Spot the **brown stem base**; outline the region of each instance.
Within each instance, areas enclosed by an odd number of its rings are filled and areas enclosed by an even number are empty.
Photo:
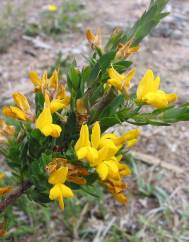
[[[32,185],[32,183],[30,181],[26,181],[24,182],[18,187],[7,195],[7,197],[1,202],[0,203],[0,213],[1,213],[10,205],[14,203],[17,199],[18,198],[29,189]]]

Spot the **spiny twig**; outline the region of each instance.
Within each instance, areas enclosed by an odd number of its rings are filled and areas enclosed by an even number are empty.
[[[14,204],[19,197],[29,189],[32,185],[33,184],[29,181],[26,181],[24,182],[18,187],[14,190],[8,194],[4,200],[0,202],[0,213],[1,213],[10,205]]]

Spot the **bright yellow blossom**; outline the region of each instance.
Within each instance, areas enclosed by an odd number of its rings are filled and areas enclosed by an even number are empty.
[[[80,132],[80,136],[75,146],[76,154],[79,160],[87,160],[91,166],[95,168],[101,180],[105,180],[109,177],[119,177],[120,160],[115,156],[119,149],[126,143],[131,140],[136,139],[139,135],[139,130],[134,130],[130,131],[123,135],[124,136],[119,137],[113,134],[109,134],[101,135],[101,132],[99,122],[96,122],[92,129],[91,135],[89,140],[89,131],[87,125],[82,125]]]
[[[89,42],[90,43],[92,48],[101,48],[102,42],[101,32],[98,28],[96,35],[92,33],[92,31],[88,29],[86,32],[86,37]]]
[[[130,82],[133,78],[135,74],[135,70],[134,68],[130,70],[127,74],[119,74],[112,66],[108,71],[109,78],[108,81],[107,81],[109,85],[114,86],[117,90],[122,91],[126,91],[124,92],[128,93],[128,90],[130,86]]]
[[[32,71],[29,75],[31,80],[35,87],[35,90],[38,91],[42,92],[45,96],[48,94],[48,96],[50,104],[51,113],[53,113],[65,108],[69,105],[70,101],[70,96],[67,95],[65,89],[63,85],[59,83],[58,71],[56,69],[52,74],[50,78],[48,78],[47,72],[44,72],[42,79],[40,79],[37,73],[38,72]]]
[[[10,193],[8,192],[12,191],[12,187],[10,186],[6,186],[4,187],[0,187],[0,196],[2,196],[7,193]],[[0,180],[3,180],[5,178],[5,174],[1,172],[0,173]]]
[[[57,6],[55,4],[52,4],[48,5],[48,10],[51,12],[56,12],[57,10]]]
[[[72,191],[69,187],[64,184],[66,180],[68,172],[68,167],[62,167],[52,173],[49,178],[48,181],[49,183],[53,185],[53,188],[51,188],[49,195],[50,200],[57,200],[59,204],[59,206],[63,211],[64,207],[64,203],[63,198],[70,198],[74,196],[73,192]]]
[[[4,115],[17,119],[25,121],[32,120],[32,114],[30,108],[30,106],[27,99],[24,95],[19,92],[15,92],[13,95],[13,98],[17,106],[7,106],[3,107],[2,111]]]
[[[0,119],[0,144],[6,142],[8,138],[9,137],[14,135],[15,133],[15,127],[11,125],[8,125],[4,120]]]
[[[38,129],[46,136],[51,136],[55,138],[59,137],[62,130],[62,129],[59,125],[55,124],[53,124],[53,120],[51,112],[50,102],[48,96],[49,95],[45,95],[45,102],[43,111],[40,114],[37,119],[35,123],[37,129]]]
[[[73,183],[80,185],[82,185],[86,184],[86,180],[84,177],[89,175],[87,169],[82,167],[71,164],[66,159],[62,158],[55,158],[46,166],[46,170],[47,170],[49,174],[51,174],[55,171],[64,166],[64,167],[68,167],[68,172],[66,180]]]
[[[173,102],[177,99],[177,95],[174,93],[168,94],[161,90],[160,89],[160,78],[159,76],[155,78],[154,77],[153,71],[149,69],[144,76],[140,82],[137,89],[137,101],[139,102],[143,102],[156,108],[164,108],[168,106],[170,104],[169,103]]]

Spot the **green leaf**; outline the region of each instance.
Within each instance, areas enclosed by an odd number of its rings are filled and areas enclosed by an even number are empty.
[[[133,115],[131,118],[131,123],[138,125],[145,125],[149,124],[159,126],[164,126],[172,124],[170,123],[175,123],[181,121],[189,121],[189,104],[183,104],[185,105],[177,106],[173,106],[163,109],[158,109],[150,113],[148,113]]]
[[[132,64],[132,62],[131,61],[121,60],[121,61],[114,63],[113,66],[116,70],[117,71],[120,73],[122,73],[126,71]]]
[[[42,111],[44,106],[44,97],[42,93],[40,92],[36,92],[35,95],[35,104],[36,110],[35,111],[37,117]]]
[[[68,72],[68,79],[67,77],[68,81],[67,79],[69,89],[72,90],[72,89],[77,90],[79,88],[80,84],[80,73],[79,71],[73,63],[72,65],[70,65]]]
[[[41,204],[49,203],[50,202],[49,195],[46,191],[46,193],[44,192],[38,191],[36,188],[31,190],[27,193],[28,195],[28,197],[29,199]]]
[[[99,118],[105,117],[112,116],[112,114],[116,112],[119,106],[123,104],[125,99],[124,95],[118,95],[120,96],[116,96],[105,108],[101,113],[99,116]]]
[[[105,117],[100,119],[100,122],[102,131],[104,131],[110,127],[114,126],[116,124],[121,123],[121,120],[117,117],[119,116],[113,115],[115,116]]]
[[[162,12],[169,0],[153,0],[155,1],[151,1],[150,5],[147,11],[145,11],[141,18],[137,21],[129,32],[127,39],[127,40],[131,39],[133,40],[132,45],[135,46],[139,44],[152,30],[157,25],[158,25],[161,19],[168,15],[168,13],[166,13]]]
[[[100,57],[100,58],[97,62],[93,68],[91,72],[91,74],[88,80],[88,83],[92,83],[91,84],[95,83],[100,76],[100,74],[105,72],[106,70],[110,65],[115,56],[115,51],[110,51],[112,52],[109,52]]]

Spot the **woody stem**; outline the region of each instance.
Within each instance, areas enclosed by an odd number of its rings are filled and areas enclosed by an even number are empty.
[[[32,185],[33,184],[29,181],[26,181],[24,182],[14,190],[8,194],[4,200],[0,202],[0,213],[1,213],[10,205],[14,204],[17,199],[29,189]]]

